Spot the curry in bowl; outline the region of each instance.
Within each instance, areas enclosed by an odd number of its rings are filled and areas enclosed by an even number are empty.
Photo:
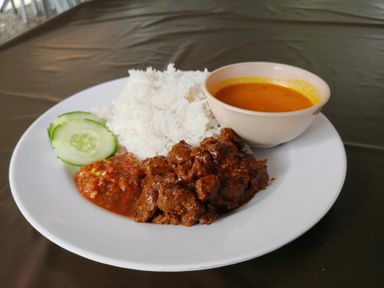
[[[330,97],[330,89],[326,82],[316,75],[303,69],[289,65],[269,62],[248,62],[234,64],[222,67],[212,72],[206,79],[203,86],[208,99],[208,104],[218,123],[223,127],[228,127],[234,130],[241,137],[254,147],[272,147],[289,141],[299,136],[309,127]]]
[[[227,104],[238,108],[260,112],[289,112],[308,108],[314,106],[319,102],[319,98],[315,89],[308,83],[303,81],[285,80],[269,78],[255,77],[243,77],[225,80],[212,90],[212,95],[217,99]]]

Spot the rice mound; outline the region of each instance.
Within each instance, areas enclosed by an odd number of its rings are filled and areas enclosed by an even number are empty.
[[[205,137],[217,135],[219,127],[208,106],[202,87],[202,84],[209,71],[183,71],[175,69],[174,64],[169,64],[166,70],[162,72],[151,68],[144,70],[128,70],[129,76],[125,87],[120,95],[113,101],[108,113],[100,112],[107,121],[107,126],[116,134],[121,145],[141,159],[158,155],[167,155],[172,145],[184,140],[194,146],[198,146]]]

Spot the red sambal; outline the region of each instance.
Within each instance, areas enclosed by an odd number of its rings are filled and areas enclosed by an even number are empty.
[[[96,161],[89,165],[83,166],[76,174],[74,179],[80,193],[86,198],[97,205],[113,212],[126,216],[130,216],[133,206],[137,199],[140,193],[140,183],[144,175],[139,161],[131,155],[127,153],[104,160]]]

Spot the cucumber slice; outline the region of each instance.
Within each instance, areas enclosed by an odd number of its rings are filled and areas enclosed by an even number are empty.
[[[56,127],[53,134],[51,143],[54,151],[57,157],[66,163],[71,165],[80,166],[88,164],[94,161],[104,159],[115,154],[118,146],[116,137],[112,133],[105,125],[93,120],[87,119],[72,119]]]
[[[86,119],[93,120],[100,123],[104,124],[105,120],[97,117],[89,112],[79,111],[75,111],[73,112],[68,112],[60,115],[52,122],[48,128],[48,136],[50,140],[52,140],[54,132],[55,129],[60,125],[70,120],[75,119]]]

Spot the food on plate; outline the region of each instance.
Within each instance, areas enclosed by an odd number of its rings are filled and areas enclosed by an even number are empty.
[[[107,120],[106,124],[109,128],[118,138],[120,144],[140,159],[160,155],[166,155],[172,146],[182,139],[195,147],[206,137],[218,135],[218,124],[214,118],[207,104],[207,99],[202,87],[202,83],[208,74],[208,71],[183,71],[175,69],[171,63],[165,71],[159,71],[149,68],[143,71],[135,70],[130,70],[126,85],[123,90],[112,103],[111,107],[103,107],[94,112],[99,116]]]
[[[225,86],[217,91],[214,96],[219,100],[227,104],[243,109],[264,112],[286,112],[304,109],[312,106],[315,104],[305,95],[291,88],[271,83],[253,82],[246,82],[244,83],[238,83]]]
[[[163,224],[178,224],[189,226],[196,224],[210,224],[220,216],[239,207],[250,200],[255,193],[265,188],[268,184],[266,160],[258,161],[250,154],[246,153],[246,143],[232,129],[219,127],[208,106],[206,95],[202,84],[207,75],[207,71],[180,71],[169,65],[166,71],[162,72],[149,68],[144,71],[130,70],[126,86],[120,95],[108,106],[99,108],[93,114],[81,111],[65,113],[57,117],[48,128],[48,135],[53,149],[57,157],[69,165],[82,166],[75,174],[74,181],[78,190],[84,197],[93,203],[112,212],[126,216],[135,221]]]
[[[48,132],[52,147],[57,157],[68,164],[76,166],[81,166],[92,162],[98,160],[104,159],[113,155],[116,153],[118,146],[117,139],[105,125],[102,119],[98,118],[87,112],[75,112],[61,115],[54,120],[48,129]]]
[[[89,112],[81,111],[74,111],[72,112],[68,112],[60,115],[52,122],[51,123],[47,130],[49,139],[52,140],[55,129],[60,125],[70,120],[77,119],[87,119],[95,121],[104,124],[105,120],[98,117]]]
[[[172,146],[167,156],[156,156],[140,161],[133,154],[125,153],[104,160],[96,161],[79,169],[74,178],[78,189],[83,196],[92,202],[106,209],[126,216],[138,222],[149,222],[163,224],[179,224],[190,226],[197,223],[210,224],[220,215],[236,209],[251,199],[254,194],[268,185],[268,178],[266,161],[256,161],[252,155],[243,152],[245,142],[230,129],[222,128],[219,137],[208,137],[202,140],[201,145],[193,147],[182,140]]]

